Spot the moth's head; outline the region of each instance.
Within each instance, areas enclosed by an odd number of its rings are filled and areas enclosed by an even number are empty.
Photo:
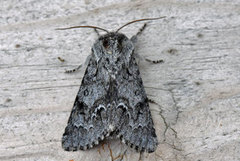
[[[99,62],[99,60],[103,60],[100,62],[105,62],[104,64],[110,64],[114,65],[128,62],[128,61],[132,54],[134,49],[134,46],[132,42],[128,37],[121,33],[115,32],[110,32],[106,34],[99,37],[95,42],[93,47],[92,48],[93,55],[97,62]]]
[[[111,32],[101,36],[100,36],[96,43],[100,43],[97,45],[100,45],[103,53],[109,55],[114,55],[122,53],[123,50],[132,50],[133,48],[133,46],[130,40],[123,34],[121,33]]]

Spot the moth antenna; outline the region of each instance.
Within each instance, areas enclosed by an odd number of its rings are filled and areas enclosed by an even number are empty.
[[[56,30],[65,30],[77,28],[92,28],[102,30],[108,33],[109,33],[109,31],[105,29],[95,26],[72,26],[74,27],[60,28],[56,28]]]
[[[152,18],[140,19],[129,22],[122,26],[116,30],[116,33],[120,30],[126,26],[136,22],[144,21],[155,20],[161,19],[166,17],[167,16],[162,16],[164,17]]]

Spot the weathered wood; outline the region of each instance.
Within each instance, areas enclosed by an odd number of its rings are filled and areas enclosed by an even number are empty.
[[[239,1],[217,0],[209,2],[189,0],[181,1],[153,1],[149,0],[133,1],[107,1],[103,2],[94,0],[60,2],[54,1],[48,2],[32,0],[15,2],[11,1],[2,2],[0,14],[0,105],[0,160],[95,160],[161,160],[166,161],[171,160],[217,160],[240,160],[240,102],[240,5]],[[68,74],[64,73],[65,70],[74,68],[85,61],[91,50],[91,45],[98,36],[90,29],[81,29],[62,31],[53,30],[58,27],[66,27],[76,25],[96,25],[108,29],[116,29],[123,24],[134,19],[160,16],[168,16],[163,20],[151,22],[138,40],[136,51],[143,57],[153,60],[163,59],[164,63],[157,64],[141,61],[140,64],[143,81],[150,98],[160,105],[151,104],[151,109],[159,141],[158,149],[154,153],[141,155],[123,144],[118,140],[108,140],[88,151],[66,152],[61,148],[61,138],[69,116],[75,97],[80,85],[84,69],[77,73]],[[130,37],[136,33],[143,23],[139,23],[127,27],[121,31]]]

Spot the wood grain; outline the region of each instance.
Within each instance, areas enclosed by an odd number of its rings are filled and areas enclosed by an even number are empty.
[[[240,160],[240,102],[240,3],[236,0],[214,0],[210,1],[198,0],[182,0],[158,1],[150,0],[98,1],[94,0],[74,1],[28,1],[24,0],[16,3],[12,1],[3,1],[0,13],[0,122],[0,160],[18,161],[47,160],[57,161],[62,160],[116,160],[173,161],[178,160],[183,161],[202,160],[200,161],[226,160],[230,161]],[[163,59],[164,63],[154,64],[144,61],[140,62],[141,73],[149,98],[158,103],[150,105],[159,141],[158,149],[152,154],[140,154],[129,148],[117,140],[107,140],[89,151],[65,152],[61,147],[61,138],[83,76],[84,68],[77,73],[71,74],[63,73],[67,69],[72,69],[83,63],[91,51],[91,46],[98,36],[90,29],[82,29],[58,31],[54,28],[78,25],[94,25],[108,29],[114,30],[129,21],[136,19],[162,16],[168,16],[163,20],[150,22],[143,34],[139,37],[136,51],[143,57],[153,60]],[[143,23],[138,23],[124,28],[121,32],[130,37],[136,33]],[[60,61],[57,57],[61,57],[65,61]]]

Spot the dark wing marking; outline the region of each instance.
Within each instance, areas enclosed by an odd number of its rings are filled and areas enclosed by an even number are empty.
[[[97,68],[96,62],[94,60],[90,60],[84,76],[72,110],[69,118],[68,123],[62,138],[62,146],[64,150],[71,151],[75,151],[80,149],[83,150],[90,148],[101,140],[103,140],[107,133],[108,114],[106,98],[106,93],[107,93],[105,89],[102,85],[102,79],[97,79],[96,74],[98,73]]]
[[[138,66],[134,57],[130,61],[129,66],[120,71],[124,73],[118,75],[116,79],[118,90],[118,100],[116,100],[117,104],[115,117],[114,117],[118,133],[123,142],[140,151],[144,151],[145,149],[148,153],[155,151],[158,143],[151,115],[147,98],[142,81],[139,70]]]

